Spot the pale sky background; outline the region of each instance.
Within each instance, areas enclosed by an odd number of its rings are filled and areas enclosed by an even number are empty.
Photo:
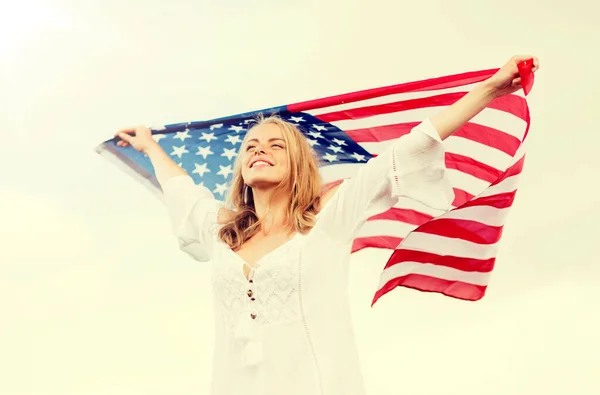
[[[369,394],[452,395],[600,395],[600,287],[599,226],[600,137],[597,129],[600,100],[600,11],[594,0],[546,1],[396,1],[364,0],[246,1],[86,0],[70,1],[0,0],[0,177],[0,395],[188,395],[208,392],[213,332],[208,265],[193,261],[177,249],[162,204],[146,189],[92,150],[120,127],[141,123],[160,124],[204,119],[406,81],[501,66],[514,53],[539,55],[542,65],[529,99],[533,120],[524,175],[502,241],[496,268],[486,298],[474,303],[398,288],[369,308],[386,254],[363,250],[352,258],[351,295],[359,347]]]

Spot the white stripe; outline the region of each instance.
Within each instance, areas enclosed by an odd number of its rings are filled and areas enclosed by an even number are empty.
[[[490,184],[490,182],[479,179],[469,174],[460,171],[455,169],[445,169],[446,176],[453,187],[463,190],[473,195],[478,195],[484,191]]]
[[[443,215],[442,217],[431,220],[435,221],[439,219],[454,219],[474,221],[490,226],[502,226],[510,208],[498,208],[490,206],[474,206],[470,207],[463,207],[457,210],[451,211]]]
[[[490,187],[478,196],[476,197],[483,197],[492,196],[497,194],[513,192],[517,189],[520,177],[520,173],[513,176],[507,178],[495,185]]]
[[[372,220],[368,221],[363,225],[358,233],[357,237],[361,238],[368,237],[387,236],[404,238],[417,227],[417,225],[409,224],[401,221],[377,219],[379,220]]]
[[[444,140],[443,145],[446,152],[458,154],[466,156],[502,171],[508,167],[513,157],[495,148],[485,145],[475,141],[460,137],[453,137]],[[378,142],[366,142],[358,144],[370,153],[377,156],[393,143],[395,139]]]
[[[445,255],[478,259],[484,260],[495,257],[498,247],[498,243],[490,244],[479,244],[464,240],[417,232],[414,232],[401,243],[400,248],[420,251],[431,252],[432,250],[439,251]]]
[[[415,200],[407,198],[400,198],[398,202],[393,206],[396,208],[410,210],[412,210],[435,217],[439,216],[445,213],[447,211],[433,208],[425,205]],[[454,208],[453,206],[448,209]]]
[[[331,122],[331,124],[343,130],[350,130],[396,124],[396,123],[417,122],[423,121],[424,119],[431,118],[446,108],[448,106],[438,106],[436,107],[430,107],[414,109],[357,119],[343,120]],[[525,132],[527,125],[525,121],[510,113],[487,107],[469,121],[469,122],[500,130],[521,140]],[[313,115],[314,112],[307,111]]]
[[[472,84],[450,88],[417,92],[411,92],[387,95],[349,103],[316,109],[312,111],[317,111],[321,114],[347,110],[352,109],[397,102],[415,99],[430,97],[444,94],[460,92],[468,92],[479,83],[475,84]]]
[[[365,162],[359,163],[348,163],[327,165],[327,164],[321,166],[319,170],[323,183],[333,182],[342,179],[349,178],[353,177],[361,166],[364,166]]]
[[[417,262],[406,261],[394,265],[384,270],[380,278],[380,283],[379,287],[382,288],[386,283],[395,278],[411,274],[417,274],[424,275],[450,281],[458,281],[483,286],[488,284],[491,272],[468,272],[444,266],[431,264],[425,264]]]
[[[516,190],[518,185],[521,172],[512,176],[506,178],[499,183],[490,187],[480,195],[482,197],[495,195],[496,194],[512,192]],[[523,143],[516,153],[511,165],[517,162],[522,159],[525,153],[525,149],[524,147],[526,143]]]

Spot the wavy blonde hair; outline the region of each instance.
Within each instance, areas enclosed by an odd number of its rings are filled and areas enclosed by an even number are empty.
[[[318,161],[311,146],[295,124],[287,122],[277,116],[273,115],[266,117],[260,114],[246,135],[255,127],[265,124],[274,124],[280,128],[285,143],[289,166],[288,174],[277,187],[273,196],[282,193],[289,193],[289,205],[287,213],[287,225],[290,231],[306,234],[314,225],[320,201],[321,181],[318,169]],[[261,221],[257,217],[250,187],[246,186],[242,176],[242,155],[238,155],[235,161],[231,183],[228,196],[228,204],[234,212],[233,218],[224,224],[219,231],[219,238],[233,250],[238,249],[261,229]],[[247,143],[245,138],[239,151],[242,153]],[[243,198],[246,193],[247,201]]]

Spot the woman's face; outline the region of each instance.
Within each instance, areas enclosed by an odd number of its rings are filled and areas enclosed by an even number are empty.
[[[266,123],[255,127],[250,130],[246,137],[245,143],[240,152],[242,167],[242,174],[245,184],[253,188],[267,188],[275,186],[281,183],[289,173],[289,162],[286,145],[280,127],[274,124]]]

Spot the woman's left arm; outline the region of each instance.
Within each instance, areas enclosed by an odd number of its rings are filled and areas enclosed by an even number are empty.
[[[540,66],[537,58],[530,56],[515,56],[491,77],[477,86],[459,100],[432,118],[425,120],[413,128],[410,133],[399,138],[384,151],[361,167],[354,176],[326,194],[323,198],[319,223],[328,233],[345,240],[352,239],[358,230],[370,216],[381,213],[394,206],[400,197],[406,197],[438,210],[445,210],[450,207],[454,196],[452,188],[445,175],[445,153],[442,141],[479,113],[495,98],[514,92],[521,88],[517,64],[524,60],[534,58],[533,72]]]
[[[517,65],[521,62],[529,59],[533,59],[533,66],[532,71],[535,72],[539,67],[539,60],[533,56],[514,56],[501,68],[491,77],[478,85],[459,100],[436,115],[431,120],[441,139],[445,139],[457,130],[464,124],[478,114],[493,100],[498,97],[513,93],[522,88]]]

